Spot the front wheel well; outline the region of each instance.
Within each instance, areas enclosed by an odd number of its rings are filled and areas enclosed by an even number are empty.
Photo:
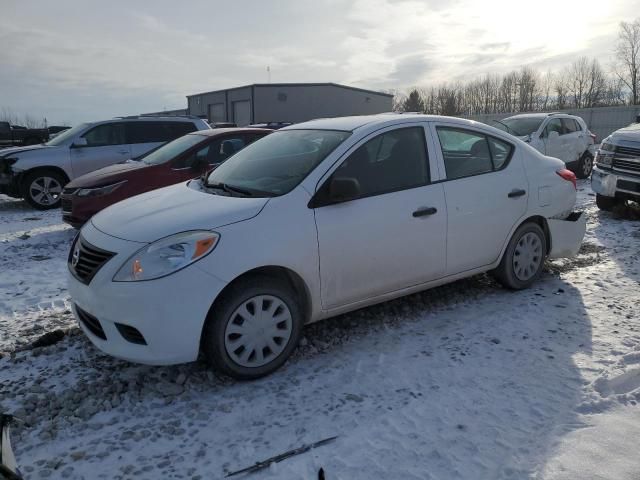
[[[306,284],[299,274],[288,268],[280,266],[261,266],[248,271],[238,276],[224,287],[211,306],[207,314],[208,319],[216,307],[235,286],[253,277],[270,277],[276,280],[282,281],[289,285],[296,295],[300,302],[300,306],[304,316],[304,323],[307,323],[311,316],[312,305],[310,292]]]
[[[66,184],[62,186],[64,187],[70,180],[66,172],[62,168],[54,166],[46,166],[42,167],[36,167],[25,171],[21,173],[19,184],[21,189],[25,186],[23,183],[27,177],[31,176],[34,174],[49,172],[54,172],[62,176]]]

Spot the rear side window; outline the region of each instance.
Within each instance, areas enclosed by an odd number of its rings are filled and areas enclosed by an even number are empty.
[[[510,143],[501,140],[481,133],[462,129],[443,127],[436,127],[443,155],[447,179],[457,179],[491,172],[504,168],[512,155],[514,148]]]
[[[151,143],[157,143],[170,141],[196,130],[195,124],[188,122],[166,122],[158,121],[140,122],[136,121],[127,123],[127,136],[130,144]]]
[[[365,143],[352,153],[333,174],[333,178],[353,178],[357,180],[360,186],[361,198],[426,185],[429,181],[428,161],[423,127],[411,127],[398,129],[381,134]]]
[[[116,145],[122,145],[127,143],[125,135],[124,123],[108,123],[96,126],[83,135],[87,142],[87,146],[92,147]]]

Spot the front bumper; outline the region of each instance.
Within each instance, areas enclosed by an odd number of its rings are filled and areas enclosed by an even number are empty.
[[[69,291],[73,302],[73,310],[83,331],[95,346],[109,355],[133,362],[155,365],[164,365],[184,363],[196,360],[199,354],[201,334],[207,314],[213,302],[226,283],[201,269],[195,264],[166,277],[155,280],[138,282],[113,282],[112,278],[125,260],[144,244],[122,240],[103,234],[89,222],[82,230],[82,237],[94,246],[117,253],[99,270],[87,286],[68,272]],[[122,326],[135,328],[142,336],[146,344],[137,343],[128,338]],[[99,329],[89,328],[87,321],[80,321],[87,313],[99,323]],[[95,335],[101,330],[104,335]]]
[[[600,168],[595,166],[592,174],[591,181],[592,190],[596,193],[603,196],[614,198],[630,199],[636,201],[640,200],[640,176],[626,175]]]

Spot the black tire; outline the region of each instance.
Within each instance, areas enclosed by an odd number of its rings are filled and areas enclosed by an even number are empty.
[[[609,197],[598,194],[596,194],[596,204],[599,209],[605,211],[609,212],[613,210],[617,206],[623,203],[623,200],[613,197]]]
[[[583,155],[579,161],[574,173],[578,179],[584,179],[589,178],[592,172],[593,168],[594,159],[590,152],[586,151]]]
[[[513,235],[498,267],[494,270],[493,274],[500,283],[507,288],[517,290],[528,288],[540,275],[543,269],[544,263],[547,253],[546,237],[544,232],[538,224],[531,222],[527,222],[519,227]],[[537,260],[537,267],[529,270],[532,273],[523,278],[516,272],[514,256],[519,256],[517,252],[520,242],[530,238],[529,235],[533,235],[537,238],[539,249]],[[532,254],[532,262],[536,259],[536,255]]]
[[[203,331],[201,345],[206,360],[217,370],[231,377],[241,380],[253,380],[267,375],[275,371],[282,366],[298,344],[301,336],[304,323],[303,314],[295,293],[288,283],[273,277],[261,275],[249,278],[230,287],[223,297],[214,307],[207,318]],[[226,342],[225,337],[228,325],[232,322],[237,326],[238,315],[233,313],[241,306],[255,297],[264,295],[275,297],[283,302],[288,307],[291,319],[290,336],[283,349],[275,358],[268,363],[258,367],[249,367],[241,365],[232,358],[230,353],[225,346]],[[245,321],[240,317],[243,326]]]
[[[67,182],[66,177],[57,171],[43,169],[26,174],[22,181],[21,189],[23,198],[33,207],[39,210],[46,210],[56,208],[60,206],[62,189]],[[51,186],[51,191],[47,191],[45,195],[39,197],[38,190],[34,187],[34,183],[43,189],[47,184]]]

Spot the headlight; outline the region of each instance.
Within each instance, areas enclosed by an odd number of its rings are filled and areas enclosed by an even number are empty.
[[[601,166],[610,167],[612,163],[615,151],[615,146],[609,143],[603,142],[598,150],[597,150],[595,158],[595,163]]]
[[[128,181],[123,179],[123,181],[113,184],[105,186],[93,188],[83,188],[78,190],[76,194],[80,197],[93,197],[105,195],[113,192],[122,185]]]
[[[152,280],[172,274],[204,257],[214,249],[218,242],[220,237],[218,233],[207,231],[192,231],[176,234],[156,241],[139,250],[124,263],[113,278],[115,282]]]

